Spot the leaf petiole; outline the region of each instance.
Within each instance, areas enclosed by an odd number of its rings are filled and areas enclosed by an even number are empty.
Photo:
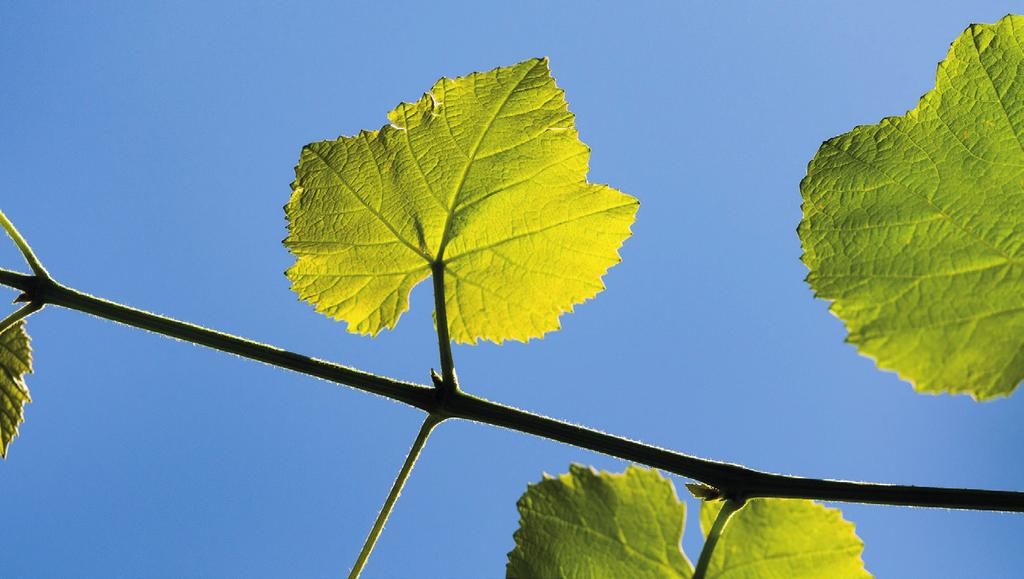
[[[692,579],[704,579],[714,550],[725,529],[726,526],[730,519],[746,502],[742,500],[727,499],[718,514],[712,527],[708,533],[697,563]]]
[[[458,391],[458,382],[455,372],[449,332],[445,298],[444,272],[445,266],[444,261],[436,261],[431,264],[434,299],[435,303],[435,322],[438,340],[441,369],[441,380],[438,386],[443,396],[448,397]]]
[[[25,239],[1,210],[0,213],[0,224],[13,241],[20,251],[28,264],[37,276],[46,279],[51,279],[49,274]]]
[[[32,302],[25,305],[1,320],[0,321],[0,335],[1,335],[20,321],[24,319],[43,308],[42,302]]]
[[[423,423],[381,509],[376,520],[367,537],[355,563],[349,574],[349,579],[355,579],[359,576],[366,563],[401,492],[403,487],[433,428],[445,419],[433,414],[428,414]]]

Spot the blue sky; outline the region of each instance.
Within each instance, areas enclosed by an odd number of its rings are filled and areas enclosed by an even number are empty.
[[[795,228],[800,218],[798,183],[821,140],[905,110],[934,84],[935,65],[969,22],[992,22],[1015,8],[1012,2],[790,2],[709,3],[193,2],[5,2],[0,9],[0,207],[17,223],[58,280],[90,293],[372,371],[425,383],[436,358],[428,284],[417,288],[398,328],[373,340],[355,336],[295,299],[282,272],[292,261],[281,243],[291,172],[303,144],[381,126],[395,103],[416,98],[436,80],[547,55],[593,154],[591,180],[610,184],[642,200],[638,220],[602,295],[563,318],[563,330],[528,344],[455,348],[456,363],[465,388],[479,395],[693,454],[791,474],[909,484],[1024,489],[1018,448],[1024,434],[1024,393],[982,405],[961,397],[919,395],[843,342],[844,329],[806,287]],[[50,309],[30,320],[37,366],[26,424],[0,469],[4,576],[319,577],[348,570],[419,425],[418,412],[386,400],[66,311]],[[500,577],[517,523],[515,501],[530,482],[579,462],[621,472],[625,463],[559,444],[469,423],[446,423],[433,434],[366,571],[365,577]],[[866,567],[880,577],[1012,577],[1024,566],[1024,517],[1001,514],[843,505],[865,543]],[[693,500],[683,545],[694,559],[700,544]],[[23,268],[13,247],[0,243],[0,267]]]

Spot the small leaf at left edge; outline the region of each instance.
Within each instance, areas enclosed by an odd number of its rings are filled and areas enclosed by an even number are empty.
[[[24,381],[24,375],[31,372],[31,350],[28,336],[25,331],[24,322],[18,322],[0,334],[0,458],[6,458],[8,448],[14,437],[18,435],[18,427],[24,420],[24,405],[31,401],[29,391]]]

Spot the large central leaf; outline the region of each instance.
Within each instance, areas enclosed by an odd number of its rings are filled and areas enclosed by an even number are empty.
[[[980,399],[1009,394],[1024,377],[1024,17],[1010,15],[994,25],[973,25],[954,42],[945,61],[939,65],[936,86],[907,115],[860,127],[824,143],[811,163],[802,185],[805,217],[800,228],[810,283],[819,297],[833,300],[832,310],[847,323],[850,341],[884,368],[894,369],[924,392],[967,392]]]
[[[604,289],[600,277],[619,260],[617,250],[629,233],[638,201],[611,188],[586,182],[590,150],[580,141],[563,94],[550,75],[546,59],[535,59],[505,68],[437,82],[418,102],[401,104],[388,115],[390,123],[378,131],[309,144],[302,151],[287,212],[290,234],[284,242],[298,260],[287,272],[295,291],[322,313],[348,322],[350,331],[371,334],[393,327],[407,307],[410,289],[431,274],[434,264],[443,264],[451,338],[459,341],[528,339],[558,328],[558,316]]]

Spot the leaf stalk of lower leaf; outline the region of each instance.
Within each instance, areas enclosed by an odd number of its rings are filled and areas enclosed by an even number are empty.
[[[2,334],[21,320],[42,309],[43,304],[39,302],[30,302],[1,320],[0,321],[0,334]]]
[[[117,322],[230,353],[390,398],[440,416],[459,418],[535,435],[656,468],[718,488],[726,495],[745,499],[758,497],[793,498],[890,505],[1018,512],[1024,512],[1024,493],[1020,492],[897,485],[814,479],[768,473],[736,465],[687,455],[496,403],[458,391],[441,405],[435,388],[391,379],[168,318],[91,296],[49,280],[40,280],[36,276],[0,269],[0,283],[26,292],[32,300],[76,310]]]
[[[444,420],[436,415],[428,413],[409,451],[405,460],[377,517],[349,574],[349,579],[357,579],[361,573],[406,482],[431,432],[435,426]]]
[[[705,579],[706,573],[715,548],[721,537],[730,519],[744,504],[744,500],[726,499],[724,504],[718,513],[712,526],[706,537],[705,541],[698,559],[692,579]]]

